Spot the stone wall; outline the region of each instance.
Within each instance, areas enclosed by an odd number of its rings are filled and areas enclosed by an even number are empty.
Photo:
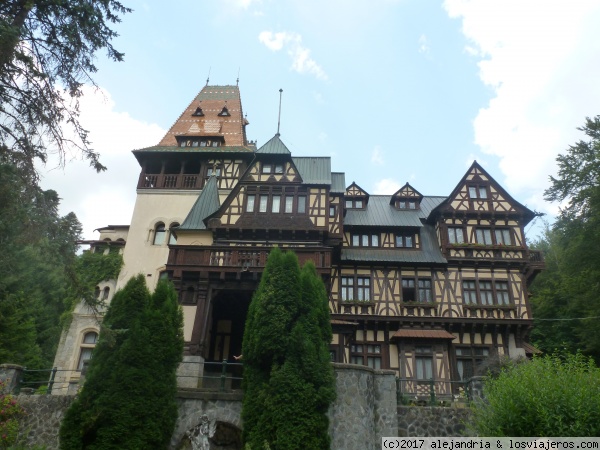
[[[337,398],[329,412],[332,450],[380,449],[382,436],[461,436],[469,419],[469,410],[465,408],[450,408],[407,406],[397,407],[396,400],[395,373],[388,370],[374,370],[363,366],[335,364]],[[179,416],[170,445],[170,449],[213,448],[241,448],[241,415],[242,393],[238,391],[222,393],[190,389],[178,391]],[[21,443],[28,447],[37,445],[44,446],[49,450],[58,449],[58,432],[61,420],[75,396],[67,395],[18,395],[17,400],[25,408],[27,415],[21,422]],[[197,446],[202,442],[210,447]]]
[[[465,431],[465,426],[468,422],[471,416],[470,409],[466,408],[444,407],[400,406],[397,415],[398,421],[397,436],[402,437],[454,437],[463,436]]]

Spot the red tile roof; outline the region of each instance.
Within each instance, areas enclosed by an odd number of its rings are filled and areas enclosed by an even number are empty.
[[[245,119],[243,115],[240,94],[238,86],[205,86],[183,112],[160,142],[158,146],[177,146],[176,136],[222,136],[225,141],[225,146],[243,146],[247,144],[244,127]],[[203,116],[193,116],[197,109],[201,107]],[[230,115],[228,116],[219,115],[223,110],[225,106]]]

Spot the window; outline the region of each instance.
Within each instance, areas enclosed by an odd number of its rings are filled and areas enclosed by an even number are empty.
[[[471,200],[475,200],[480,199],[478,200],[487,199],[488,197],[487,188],[486,186],[482,186],[472,185],[473,186],[469,186],[468,190],[469,192],[469,196]]]
[[[259,212],[267,212],[268,195],[260,195],[259,210]]]
[[[397,208],[400,209],[416,210],[417,209],[418,203],[414,200],[403,199],[399,199],[396,203]]]
[[[381,344],[353,344],[351,347],[351,364],[366,365],[374,369],[381,369],[382,365],[381,350]]]
[[[292,213],[293,211],[293,203],[294,197],[290,195],[287,195],[285,198],[285,213]]]
[[[221,175],[221,167],[215,166],[217,167],[209,167],[207,170],[207,177],[214,175],[218,177],[222,176]]]
[[[273,213],[278,213],[280,212],[280,208],[281,196],[277,195],[274,195],[272,198],[271,211]]]
[[[282,163],[277,163],[273,164],[267,163],[263,163],[262,165],[261,172],[264,174],[272,174],[270,173],[279,174],[283,174],[284,172],[284,164]]]
[[[352,237],[352,246],[359,247],[379,247],[379,234],[353,234]]]
[[[89,332],[84,335],[81,346],[80,354],[77,367],[77,370],[80,371],[83,369],[85,361],[91,360],[93,350],[96,344],[98,336],[97,332]]]
[[[416,280],[411,278],[402,278],[402,302],[410,302],[431,303],[434,301],[433,297],[432,284],[431,279],[420,279]]]
[[[463,300],[464,304],[469,305],[496,306],[494,305],[505,306],[509,306],[511,302],[510,298],[509,285],[507,281],[476,280],[465,280],[462,285],[463,287]]]
[[[485,245],[493,245],[492,238],[491,229],[483,228],[479,228],[477,229],[476,230],[476,239],[477,243]]]
[[[154,235],[153,245],[163,245],[165,241],[166,233],[166,231],[164,223],[160,222],[156,225]]]
[[[415,374],[417,380],[431,380],[433,377],[433,354],[432,347],[426,346],[419,346],[415,348]]]
[[[108,286],[103,289],[102,301],[103,300],[107,300],[109,296],[110,290],[110,288]]]
[[[347,199],[345,200],[345,204],[346,208],[351,209],[360,209],[364,208],[364,200],[361,198],[356,198],[352,199]]]
[[[371,297],[370,292],[370,277],[342,277],[341,284],[341,301],[349,301],[370,302]]]
[[[465,242],[464,239],[464,231],[462,227],[448,227],[448,231],[449,243],[452,244],[462,244]]]
[[[169,242],[167,242],[171,245],[175,245],[177,241],[177,239],[174,232],[174,228],[179,227],[180,224],[176,222],[172,223],[171,222],[169,229]]]
[[[335,217],[336,215],[336,206],[330,206],[329,209],[329,217]]]
[[[489,355],[489,348],[485,347],[457,347],[455,350],[456,355],[458,376],[461,381],[467,380],[472,377],[475,373],[477,366],[481,364]]]
[[[496,228],[494,231],[495,241],[496,245],[512,245],[512,242],[510,229],[506,228]]]
[[[277,174],[283,174],[284,172],[284,165],[282,164],[275,164],[274,167],[274,173]]]
[[[262,167],[262,173],[266,174],[270,174],[272,171],[272,165],[270,164],[263,164]]]
[[[395,239],[395,243],[397,248],[414,248],[415,244],[414,234],[410,233],[404,233],[402,234],[397,234]]]
[[[246,212],[254,212],[255,200],[255,195],[250,195],[247,197],[246,208]]]
[[[302,214],[306,213],[306,196],[302,195],[301,195],[299,196],[298,197],[298,213]]]

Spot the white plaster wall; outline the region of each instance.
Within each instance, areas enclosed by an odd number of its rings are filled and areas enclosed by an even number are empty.
[[[516,346],[516,342],[514,334],[510,334],[509,336],[508,343],[508,350],[510,358],[514,359],[520,357],[525,357],[526,355],[525,351],[523,348],[519,348]]]
[[[163,222],[167,229],[172,222],[182,223],[199,195],[199,191],[138,190],[127,241],[123,255],[124,261],[124,266],[118,278],[117,289],[121,289],[131,277],[141,273],[145,275],[149,289],[153,290],[157,283],[159,274],[165,267],[169,252],[168,245],[168,235],[163,245],[153,245],[155,223]]]

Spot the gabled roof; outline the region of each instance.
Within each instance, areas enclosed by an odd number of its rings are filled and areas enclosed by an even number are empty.
[[[399,210],[390,204],[388,195],[372,195],[367,206],[363,209],[348,209],[344,221],[344,226],[388,226],[421,227],[423,222],[434,208],[446,199],[446,197],[424,197],[421,201],[420,209],[416,210]]]
[[[463,177],[453,190],[451,194],[442,202],[432,210],[429,220],[434,220],[437,213],[447,209],[452,209],[451,203],[458,195],[465,184],[471,182],[470,178],[476,177],[481,178],[481,176],[485,177],[498,193],[517,210],[519,214],[523,216],[524,221],[521,225],[525,225],[534,218],[536,214],[528,208],[517,201],[498,183],[475,160]],[[503,215],[508,214],[507,212],[502,212]]]
[[[240,94],[238,86],[210,86],[206,85],[182,113],[159,143],[158,146],[177,146],[176,136],[223,136],[226,146],[243,146],[247,144],[244,126],[246,122],[243,116]],[[226,106],[229,116],[219,115]],[[203,111],[201,116],[195,114],[199,107]],[[194,147],[196,151],[208,150],[206,148]]]
[[[210,177],[184,221],[176,230],[176,232],[182,230],[203,230],[207,228],[204,223],[204,219],[218,210],[220,206],[217,182],[217,177],[213,175]]]
[[[403,198],[408,198],[421,200],[424,196],[415,189],[408,183],[408,182],[391,196],[390,204],[394,203],[396,199]]]
[[[354,182],[349,186],[347,187],[346,191],[346,195],[349,196],[362,196],[369,197],[369,194],[363,189]]]
[[[255,152],[258,154],[274,154],[291,155],[290,151],[281,140],[278,134],[277,134],[268,141]]]

